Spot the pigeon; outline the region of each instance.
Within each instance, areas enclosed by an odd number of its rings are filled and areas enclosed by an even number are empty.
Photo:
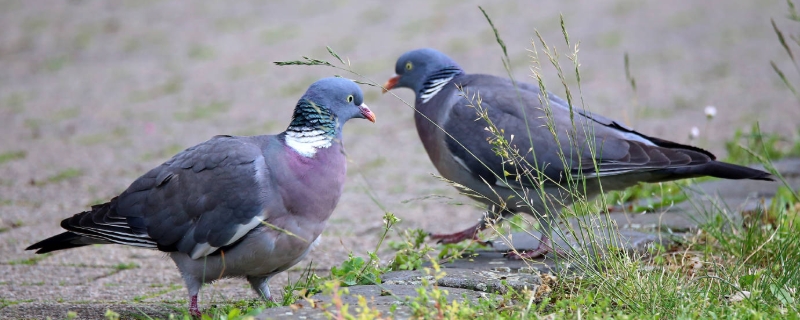
[[[61,227],[67,231],[27,247],[38,254],[96,244],[119,244],[167,252],[178,268],[189,292],[191,315],[198,316],[197,296],[202,285],[221,278],[244,277],[259,296],[271,300],[268,282],[271,277],[291,267],[303,259],[318,240],[341,195],[346,174],[346,158],[342,141],[342,127],[350,118],[361,118],[375,122],[376,116],[364,103],[362,90],[351,80],[343,78],[324,78],[312,84],[296,105],[289,127],[278,135],[240,136],[220,135],[183,151],[137,179],[123,192],[106,203],[96,205],[61,222]]]
[[[518,213],[530,214],[539,220],[543,235],[537,249],[526,252],[511,252],[508,257],[514,259],[541,257],[548,253],[564,254],[562,250],[553,248],[550,234],[555,215],[564,207],[574,203],[575,189],[586,200],[606,191],[620,190],[642,182],[651,183],[706,176],[730,179],[773,180],[767,172],[718,161],[713,154],[703,149],[648,136],[609,118],[573,107],[557,96],[528,83],[515,83],[509,79],[483,74],[468,74],[448,56],[434,49],[424,48],[405,52],[396,62],[395,75],[385,83],[384,92],[396,88],[408,88],[415,92],[415,122],[418,133],[430,159],[442,177],[467,190],[468,196],[488,205],[488,210],[477,224],[463,231],[451,234],[432,234],[431,238],[443,243],[455,243],[465,240],[479,240],[478,234],[493,221],[499,221]],[[501,135],[508,144],[505,148],[496,146],[503,143],[496,135]],[[498,155],[511,149],[512,156]],[[495,125],[491,128],[486,117]]]

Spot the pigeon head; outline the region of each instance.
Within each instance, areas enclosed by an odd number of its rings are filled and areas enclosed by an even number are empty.
[[[319,80],[313,83],[306,92],[300,99],[296,108],[292,123],[296,120],[300,121],[309,120],[313,122],[323,114],[327,114],[340,122],[339,126],[352,118],[362,118],[375,122],[376,119],[374,114],[364,103],[363,93],[359,86],[352,80],[344,78],[332,77]]]
[[[357,84],[352,80],[341,78],[332,77],[319,80],[312,84],[296,105],[291,122],[284,134],[285,142],[299,153],[308,157],[313,156],[318,148],[326,148],[331,145],[331,141],[335,138],[341,138],[343,124],[353,118],[362,118],[375,122],[376,118],[374,113],[363,103],[363,93]]]
[[[459,65],[450,58],[444,54],[436,50],[428,48],[423,48],[404,53],[396,62],[395,71],[396,75],[389,80],[384,86],[384,92],[396,88],[408,88],[414,91],[417,97],[425,100],[425,96],[434,94],[440,90],[442,86],[455,76],[464,72]]]

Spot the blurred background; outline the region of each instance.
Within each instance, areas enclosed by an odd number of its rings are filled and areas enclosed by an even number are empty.
[[[559,22],[563,15],[572,45],[578,44],[582,95],[588,109],[622,121],[646,134],[688,144],[691,128],[698,127],[699,135],[691,142],[725,157],[724,143],[738,129],[747,129],[758,120],[763,130],[791,137],[797,134],[799,103],[772,69],[769,61],[797,76],[769,21],[794,33],[797,25],[787,19],[787,3],[781,0],[648,1],[626,0],[564,1],[328,1],[45,1],[1,0],[0,5],[0,292],[0,315],[55,315],[84,301],[97,302],[80,308],[105,308],[102,303],[140,302],[145,305],[182,304],[186,294],[175,266],[162,253],[115,246],[88,247],[41,257],[22,250],[32,242],[59,232],[59,220],[119,193],[140,175],[182,150],[218,134],[250,135],[279,133],[286,127],[297,99],[314,80],[335,74],[354,76],[333,68],[300,66],[278,67],[272,62],[310,57],[333,61],[325,47],[329,46],[352,63],[352,69],[381,84],[393,74],[395,61],[404,51],[429,46],[447,53],[470,73],[506,74],[494,34],[477,6],[481,4],[493,20],[508,48],[513,75],[520,81],[531,81],[531,41],[541,48],[536,31],[562,55],[573,51],[566,46]],[[360,256],[373,249],[381,229],[383,212],[370,196],[403,220],[398,228],[421,228],[437,232],[454,232],[474,223],[482,211],[438,178],[417,136],[409,106],[373,87],[364,86],[366,102],[378,116],[377,124],[355,120],[345,129],[345,143],[350,159],[347,188],[319,246],[298,267],[312,261],[323,270],[344,260],[350,251]],[[223,281],[203,290],[202,302],[254,298],[244,281]],[[548,88],[561,95],[564,91],[552,66],[539,54]],[[573,95],[579,95],[571,61],[561,58]],[[627,52],[635,91],[626,77],[624,57]],[[281,274],[270,283],[276,293],[287,279]],[[707,106],[715,106],[717,115],[709,122],[703,112]],[[411,91],[397,90],[398,96],[413,104]]]

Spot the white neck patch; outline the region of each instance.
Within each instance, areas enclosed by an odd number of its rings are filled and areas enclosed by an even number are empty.
[[[443,89],[446,84],[450,82],[455,76],[451,76],[446,78],[438,79],[431,81],[424,89],[423,87],[422,93],[420,97],[423,103],[427,102],[439,92]]]
[[[313,157],[319,148],[326,148],[331,146],[332,137],[330,137],[324,130],[314,130],[292,131],[287,130],[285,136],[285,141],[287,145],[293,149],[299,154],[305,157]]]

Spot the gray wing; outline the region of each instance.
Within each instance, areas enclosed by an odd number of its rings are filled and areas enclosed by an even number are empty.
[[[654,145],[667,148],[675,148],[688,150],[701,153],[713,160],[717,159],[713,154],[703,149],[696,147],[677,143],[650,136],[640,133],[620,122],[586,110],[578,107],[574,107],[572,112],[592,121],[597,125],[601,125],[616,130],[617,134],[621,135],[624,139],[643,143],[646,145]],[[547,92],[547,96],[550,108],[560,108],[569,113],[569,103],[551,92]],[[527,91],[538,97],[541,91],[538,87],[528,83],[517,83],[519,89]],[[511,85],[510,81],[503,79],[503,81],[507,81]]]
[[[84,212],[64,221],[61,225],[73,232],[115,243],[183,252],[195,259],[215,252],[218,248],[233,244],[266,219],[265,207],[267,202],[272,204],[276,201],[267,201],[274,189],[261,147],[246,137],[218,136],[210,140],[181,152],[168,161],[137,179],[128,189],[108,203],[94,207],[92,211]]]
[[[568,109],[561,104],[562,100],[550,94],[550,111],[546,113],[539,100],[539,90],[517,90],[508,82],[490,76],[474,75],[460,79],[462,88],[468,92],[468,96],[480,94],[481,106],[496,127],[503,130],[503,135],[525,160],[522,164],[511,163],[496,154],[497,148],[488,142],[494,137],[486,129],[488,124],[477,116],[477,110],[461,99],[452,106],[444,124],[444,129],[454,137],[447,139],[447,146],[452,155],[469,171],[493,184],[514,186],[519,185],[530,186],[534,185],[529,178],[538,176],[531,170],[540,170],[549,180],[557,183],[565,181],[567,175],[575,177],[598,177],[643,172],[703,163],[713,160],[703,153],[689,149],[673,149],[659,146],[648,138],[633,131],[618,128],[616,122],[590,114],[575,113],[571,119]]]

